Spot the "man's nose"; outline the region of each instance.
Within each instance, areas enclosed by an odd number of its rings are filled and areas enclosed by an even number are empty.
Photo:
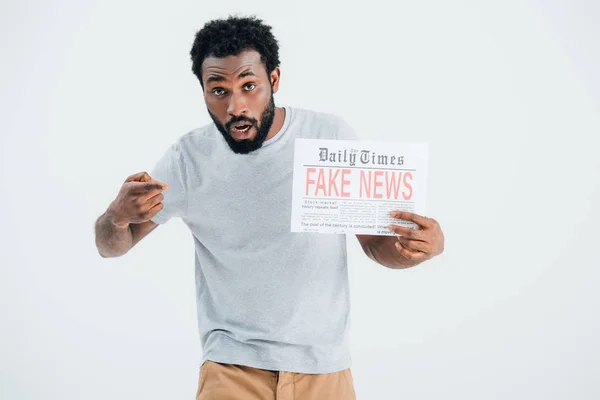
[[[247,104],[245,99],[243,95],[239,94],[233,94],[230,98],[230,100],[227,111],[230,116],[236,117],[247,114]]]

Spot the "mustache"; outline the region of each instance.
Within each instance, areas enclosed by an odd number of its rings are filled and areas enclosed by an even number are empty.
[[[237,123],[244,122],[245,122],[256,127],[258,122],[257,120],[253,118],[239,117],[234,117],[225,124],[226,130],[230,130],[232,125]]]

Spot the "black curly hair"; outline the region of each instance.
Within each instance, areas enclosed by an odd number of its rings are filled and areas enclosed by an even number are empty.
[[[256,50],[261,56],[261,60],[265,66],[268,74],[280,65],[278,43],[271,31],[271,27],[263,23],[263,21],[254,16],[240,17],[230,15],[227,19],[220,19],[209,21],[196,35],[190,54],[192,61],[192,70],[202,85],[202,63],[208,57],[217,57],[221,58],[233,55],[237,55],[246,50]]]

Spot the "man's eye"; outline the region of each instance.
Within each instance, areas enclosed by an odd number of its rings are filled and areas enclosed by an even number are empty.
[[[253,90],[256,86],[255,84],[251,83],[245,85],[245,89],[249,91],[249,90]]]
[[[214,89],[213,88],[212,93],[218,96],[221,96],[226,92],[222,89],[216,88],[218,89]]]

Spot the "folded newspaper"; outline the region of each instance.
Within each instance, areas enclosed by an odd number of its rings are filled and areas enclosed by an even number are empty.
[[[383,235],[393,235],[388,228],[391,223],[412,228],[418,228],[414,223],[392,218],[389,212],[399,210],[408,211],[423,215],[425,211],[428,156],[428,144],[343,140],[296,139],[295,143],[291,227],[291,232],[336,233],[345,233]]]

